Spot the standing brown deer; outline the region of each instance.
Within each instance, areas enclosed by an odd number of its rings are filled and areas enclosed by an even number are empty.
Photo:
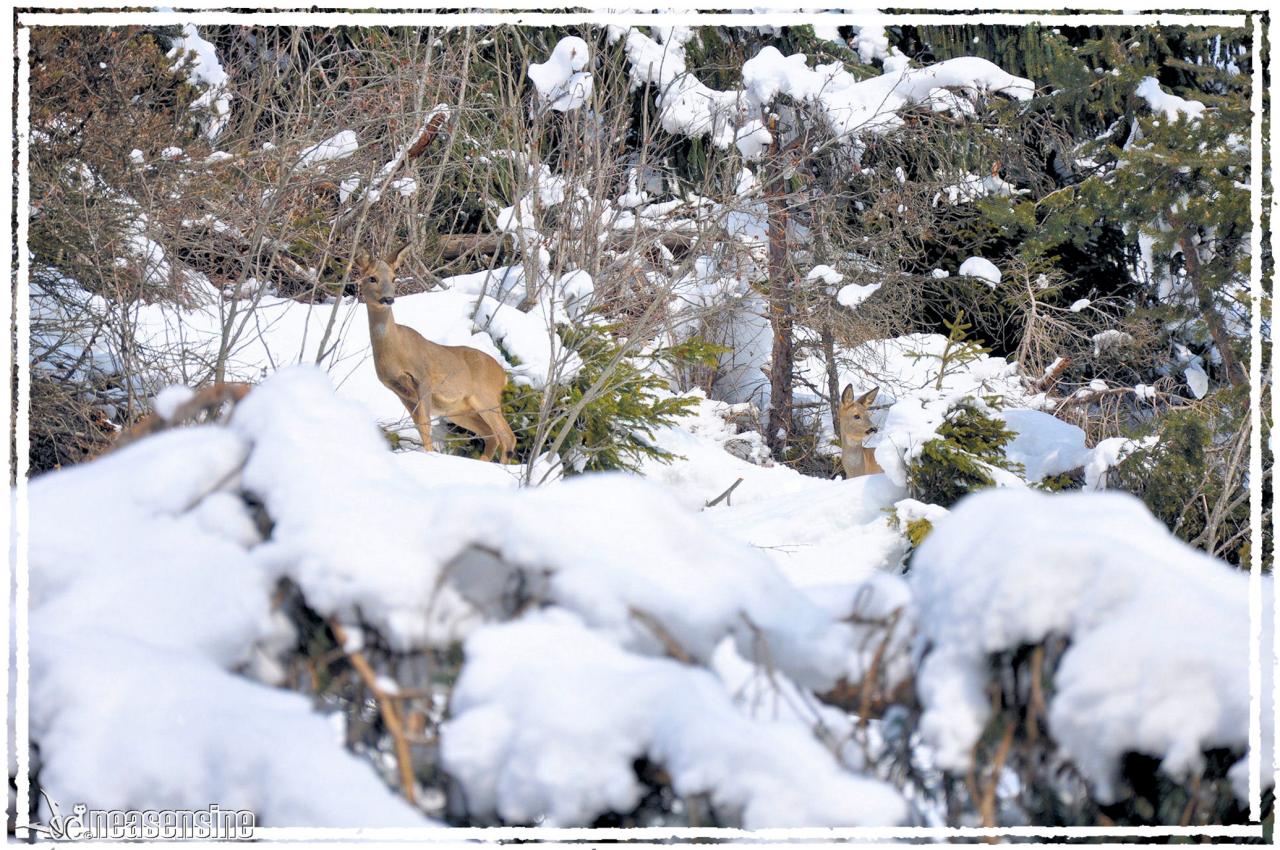
[[[431,451],[431,415],[438,415],[484,440],[483,460],[490,460],[500,448],[500,462],[506,462],[515,445],[515,436],[501,411],[501,398],[508,379],[505,370],[491,355],[467,346],[445,346],[427,340],[412,328],[394,322],[395,273],[408,251],[407,243],[386,259],[373,259],[362,248],[354,259],[353,268],[367,312],[376,373],[380,381],[397,395],[409,412],[422,439],[425,451]]]
[[[878,386],[855,399],[851,383],[842,392],[838,415],[842,465],[847,479],[884,471],[875,460],[874,449],[864,447],[863,443],[867,436],[876,432],[876,428],[871,421],[869,409],[878,394]]]

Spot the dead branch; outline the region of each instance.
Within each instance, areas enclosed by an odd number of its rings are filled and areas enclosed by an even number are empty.
[[[632,606],[629,610],[630,615],[648,628],[663,645],[669,655],[679,661],[686,664],[693,664],[694,660],[684,648],[680,645],[663,625],[653,615]]]
[[[253,388],[253,384],[237,382],[218,382],[196,392],[193,397],[176,408],[171,418],[167,419],[154,412],[118,436],[113,444],[104,451],[104,455],[145,437],[194,421],[203,415],[211,415],[219,411],[224,404],[237,404]]]
[[[385,725],[394,742],[402,792],[409,804],[416,804],[415,782],[410,755],[409,745],[393,696],[385,692],[378,683],[376,674],[362,652],[346,650],[347,633],[335,616],[328,622],[339,645],[343,647],[346,657],[374,698]]]

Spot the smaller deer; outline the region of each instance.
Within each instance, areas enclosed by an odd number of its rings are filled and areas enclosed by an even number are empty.
[[[855,399],[852,384],[845,387],[842,393],[838,412],[839,436],[842,453],[841,459],[846,478],[850,478],[882,472],[882,468],[876,462],[873,449],[865,447],[863,443],[867,436],[876,432],[877,428],[872,424],[869,409],[878,394],[878,386]]]
[[[437,415],[481,438],[485,442],[481,460],[490,460],[498,449],[501,462],[506,462],[516,443],[515,436],[501,412],[501,398],[508,379],[505,370],[491,355],[467,346],[445,346],[427,340],[412,328],[395,323],[392,311],[395,295],[395,273],[408,251],[407,243],[386,259],[373,259],[362,248],[354,258],[353,268],[368,315],[375,368],[379,380],[399,397],[414,421],[426,451],[431,451],[431,415]]]

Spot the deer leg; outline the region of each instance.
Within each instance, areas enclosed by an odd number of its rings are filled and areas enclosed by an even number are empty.
[[[486,461],[491,459],[498,445],[498,440],[486,422],[477,413],[463,413],[449,418],[450,422],[470,432],[482,440],[484,444],[484,448],[479,460]]]
[[[431,437],[431,403],[429,394],[423,394],[412,405],[405,403],[422,439],[424,451],[429,452],[433,451],[433,445]]]
[[[499,458],[500,463],[507,463],[511,453],[515,449],[516,439],[514,433],[505,419],[501,412],[501,404],[488,407],[477,405],[477,415],[483,420],[501,448]],[[488,440],[486,442],[486,453],[490,456]]]

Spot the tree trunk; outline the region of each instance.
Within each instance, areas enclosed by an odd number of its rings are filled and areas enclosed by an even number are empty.
[[[840,391],[838,371],[834,348],[834,337],[832,331],[829,327],[824,327],[819,334],[825,362],[828,398],[833,429],[838,437],[839,434],[839,407]]]
[[[1199,280],[1201,264],[1197,248],[1189,236],[1183,236],[1178,240],[1184,257],[1187,275],[1196,293],[1198,301],[1211,337],[1221,356],[1223,368],[1232,386],[1240,386],[1246,383],[1248,378],[1243,366],[1238,361],[1230,346],[1230,338],[1226,331],[1223,321],[1213,301],[1213,290]]]
[[[769,284],[768,298],[770,323],[773,335],[772,357],[770,372],[770,403],[766,440],[775,457],[781,458],[788,444],[792,427],[793,383],[793,322],[794,318],[793,287],[788,266],[787,227],[788,221],[784,169],[780,151],[776,116],[770,116],[770,128],[773,138],[769,160],[770,177],[766,193],[769,245],[768,262]]]

